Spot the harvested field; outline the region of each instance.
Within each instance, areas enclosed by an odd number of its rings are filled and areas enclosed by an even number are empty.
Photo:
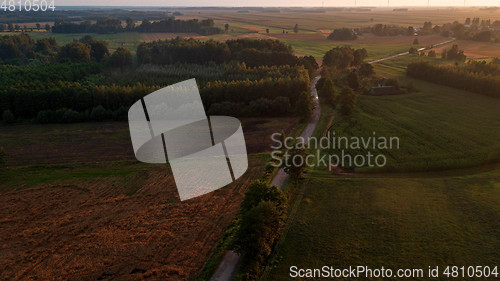
[[[253,31],[262,32],[260,31],[265,31],[266,29],[266,28],[262,26],[248,25],[242,25],[239,27],[243,28]]]
[[[0,280],[101,280],[105,279],[130,280],[189,280],[195,278],[212,252],[224,230],[235,216],[249,183],[262,175],[266,157],[258,154],[249,155],[249,167],[246,173],[234,183],[205,195],[181,203],[168,165],[137,163],[134,159],[126,122],[91,123],[1,126],[0,142],[6,148],[8,165],[0,173]],[[290,132],[298,122],[298,118],[241,118],[249,153],[268,151],[271,143],[270,134],[283,130]]]
[[[246,187],[250,181],[260,176],[263,164],[258,156],[250,161],[249,169],[240,180],[220,190],[183,202],[179,201],[173,180],[166,165],[152,165],[137,169],[136,173],[124,178],[114,177],[73,180],[42,184],[32,188],[9,192],[0,196],[0,246],[2,250],[0,257],[0,280],[100,280],[104,279],[125,280],[185,280],[194,278],[201,268],[215,246],[221,234],[238,211]],[[133,195],[126,196],[130,184],[139,187]]]
[[[453,43],[458,45],[460,50],[464,50],[465,55],[469,58],[483,58],[496,57],[500,57],[500,43],[493,43],[481,42],[466,40],[458,40]],[[451,45],[449,45],[434,49],[438,53],[442,53],[444,49],[449,49]]]

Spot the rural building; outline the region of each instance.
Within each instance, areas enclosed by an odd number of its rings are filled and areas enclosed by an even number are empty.
[[[378,96],[389,95],[394,95],[399,94],[399,92],[397,88],[393,86],[375,86],[377,87],[372,87],[369,92],[370,95]]]

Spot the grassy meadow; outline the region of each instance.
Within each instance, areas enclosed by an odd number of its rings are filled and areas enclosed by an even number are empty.
[[[373,96],[359,95],[356,108],[352,114],[346,117],[336,113],[331,129],[331,133],[335,132],[335,137],[345,136],[372,137],[374,132],[376,137],[399,137],[400,149],[383,150],[369,149],[373,154],[383,153],[387,158],[387,165],[383,168],[361,168],[357,171],[396,171],[400,172],[417,171],[445,170],[484,165],[498,161],[500,157],[500,133],[498,129],[500,125],[500,117],[498,113],[500,101],[497,99],[413,79],[406,77],[404,73],[407,63],[420,57],[406,56],[382,62],[374,65],[378,76],[383,77],[396,77],[403,86],[411,82],[418,91],[416,93],[392,96]],[[365,150],[352,150],[353,156],[359,153],[366,154]],[[318,173],[325,173],[326,167],[312,172]],[[426,58],[437,63],[443,63],[441,60]]]
[[[307,188],[302,201],[277,256],[277,264],[267,280],[288,280],[289,266],[294,265],[304,268],[311,268],[329,265],[340,268],[358,265],[366,265],[373,268],[422,268],[426,270],[428,266],[465,265],[486,265],[493,266],[498,264],[500,243],[500,172],[495,171],[463,176],[433,176],[419,175],[412,177],[391,178],[387,177],[373,178],[330,178],[314,177],[305,181]]]

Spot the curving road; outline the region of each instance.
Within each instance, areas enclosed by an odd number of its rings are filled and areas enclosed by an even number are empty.
[[[222,260],[219,264],[216,270],[210,279],[210,281],[230,281],[234,275],[239,264],[241,260],[241,256],[233,251],[227,251],[224,256]],[[312,115],[308,123],[302,132],[300,136],[307,141],[312,135],[319,121],[321,110],[317,93],[315,86],[316,82],[321,78],[318,74],[311,82],[311,95],[313,96],[315,107]],[[270,184],[272,185],[276,185],[279,189],[283,189],[284,184],[288,178],[288,173],[287,175],[281,167],[278,171],[273,178]]]
[[[372,61],[368,62],[368,64],[371,64],[380,62],[384,61],[409,54],[409,52],[405,52],[403,53],[402,53],[390,56]],[[432,45],[433,47],[433,48],[448,44],[453,42],[457,39],[456,38],[452,38],[452,39],[447,41]],[[425,48],[421,48],[417,49],[418,52],[423,51],[431,48],[427,47],[423,47]]]
[[[232,251],[227,251],[210,280],[211,281],[230,281],[234,275],[241,258],[238,254]],[[307,141],[312,135],[319,121],[321,110],[317,93],[315,86],[316,82],[321,78],[318,74],[311,82],[311,94],[314,98],[315,108],[311,117],[308,123],[302,132],[300,136]],[[284,184],[288,178],[288,174],[285,173],[283,169],[279,169],[273,178],[270,184],[275,185],[280,189],[283,189]],[[408,52],[398,54],[394,55],[368,62],[370,64],[381,62],[409,54]],[[433,45],[433,48],[454,42],[456,38]],[[417,51],[422,51],[429,48],[421,48]]]

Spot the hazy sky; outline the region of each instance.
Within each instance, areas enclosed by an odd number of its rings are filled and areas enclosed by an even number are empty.
[[[56,0],[56,6],[88,6],[92,5],[117,6],[235,6],[279,6],[283,7],[290,6],[322,6],[324,1],[324,6],[354,6],[355,0],[277,0],[273,1],[253,0],[140,0],[142,1],[133,0]],[[427,6],[427,0],[390,0],[390,6]],[[464,6],[464,0],[430,0],[430,6]],[[466,0],[466,6],[500,6],[500,0]],[[387,0],[356,0],[358,6],[387,6]]]

